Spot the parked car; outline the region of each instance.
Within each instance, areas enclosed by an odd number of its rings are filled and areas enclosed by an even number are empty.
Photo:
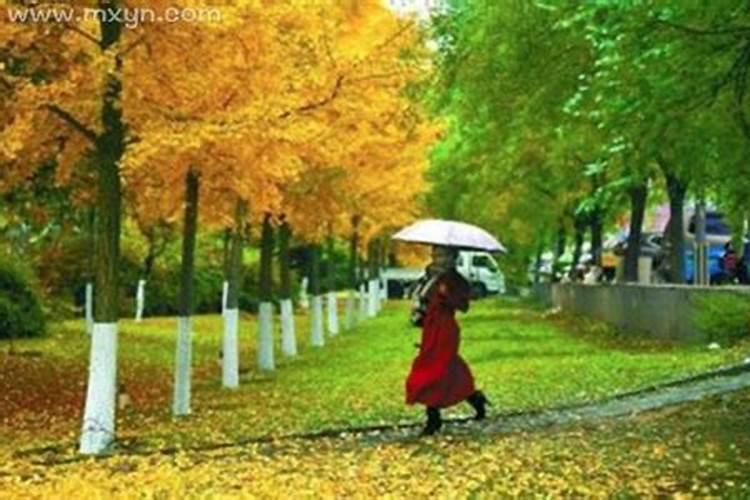
[[[461,251],[457,259],[456,268],[459,273],[463,275],[471,285],[474,297],[482,297],[492,294],[502,294],[506,291],[504,275],[500,270],[493,256],[489,252],[469,251]],[[424,274],[424,270],[416,268],[389,268],[383,271],[383,278],[385,282],[389,297],[400,298],[408,296],[412,287],[420,277]]]
[[[620,234],[605,241],[602,253],[602,266],[604,274],[607,279],[611,279],[615,277],[618,261],[624,257],[626,253],[628,244],[627,238],[627,234]],[[665,255],[662,245],[663,241],[663,235],[656,232],[641,232],[639,257],[652,257],[652,268],[655,269],[661,265]]]

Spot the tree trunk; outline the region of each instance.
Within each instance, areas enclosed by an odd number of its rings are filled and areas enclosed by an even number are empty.
[[[292,281],[291,277],[289,245],[291,236],[291,230],[287,222],[283,221],[279,229],[279,254],[280,276],[280,304],[282,347],[282,353],[287,356],[297,356],[297,347],[293,312],[292,293]]]
[[[230,245],[232,237],[232,230],[228,228],[224,230],[223,240],[223,244],[222,267],[224,279],[222,286],[222,295],[221,310],[222,316],[225,314],[227,307],[228,292],[229,284],[228,280],[231,257]]]
[[[566,243],[566,231],[564,226],[562,222],[561,222],[557,233],[556,238],[553,256],[553,265],[552,263],[553,278],[558,277],[558,271],[560,266],[559,261],[563,255],[565,251]]]
[[[322,347],[325,343],[323,332],[323,319],[322,302],[320,280],[320,247],[317,243],[311,246],[310,253],[310,269],[309,284],[312,297],[311,304],[311,335],[310,342],[313,347]]]
[[[148,244],[148,249],[146,257],[144,258],[143,265],[142,279],[148,280],[152,272],[157,255],[157,239],[155,227],[152,227],[149,231],[146,237]]]
[[[384,271],[387,266],[388,254],[388,241],[385,237],[379,240],[379,250],[378,254],[379,258],[378,275],[378,310],[381,310],[387,298],[386,284],[384,280]]]
[[[356,293],[358,282],[357,278],[358,272],[358,251],[359,238],[358,229],[360,217],[356,215],[351,218],[352,230],[349,245],[348,282],[348,287],[346,303],[346,311],[345,315],[346,329],[352,329],[356,324],[357,315],[356,312]]]
[[[243,245],[248,207],[246,200],[238,199],[236,204],[234,228],[232,233],[228,279],[227,308],[224,317],[224,327],[222,357],[222,385],[227,388],[235,388],[239,386],[239,364],[238,341],[239,315],[239,296],[242,284],[242,267]]]
[[[332,225],[329,224],[328,229],[327,246],[326,251],[327,259],[326,273],[327,291],[327,328],[330,336],[335,336],[339,333],[338,316],[338,305],[336,293],[334,254],[334,241]]]
[[[260,272],[259,295],[260,299],[258,320],[259,322],[257,348],[257,365],[260,370],[274,370],[275,366],[274,359],[273,318],[273,288],[272,281],[274,242],[273,228],[271,222],[271,214],[266,213],[263,220],[261,240]]]
[[[705,201],[701,198],[696,206],[695,219],[695,236],[694,257],[695,261],[694,268],[694,283],[697,285],[710,285],[710,278],[708,262],[708,253],[709,247],[706,232],[706,220]]]
[[[603,215],[601,210],[596,209],[591,213],[590,220],[591,242],[591,253],[593,264],[600,267],[602,263],[602,249]]]
[[[669,260],[669,281],[672,283],[685,283],[685,262],[684,211],[684,203],[687,190],[687,185],[680,180],[677,176],[665,171],[670,210],[670,219],[668,225],[669,252],[667,257]]]
[[[96,207],[93,205],[89,207],[87,215],[87,230],[88,234],[87,251],[86,277],[84,307],[84,311],[86,331],[89,336],[93,335],[94,319],[93,303],[94,297],[94,291],[93,282],[95,278],[95,265],[94,258],[96,251]]]
[[[145,305],[145,293],[146,279],[139,279],[137,284],[136,299],[136,306],[135,321],[140,322],[143,316]]]
[[[368,262],[369,266],[368,279],[368,317],[376,317],[378,310],[378,296],[379,292],[378,277],[378,258],[379,260],[378,240],[374,238],[370,242],[368,246]]]
[[[79,452],[86,454],[101,454],[115,439],[115,406],[117,390],[117,333],[119,291],[119,256],[121,205],[121,184],[119,163],[124,151],[124,138],[125,132],[120,105],[122,84],[119,78],[122,61],[118,57],[115,70],[107,75],[101,110],[101,132],[96,138],[94,158],[97,166],[97,239],[95,260],[96,274],[96,298],[87,390]],[[119,1],[101,5],[106,11],[100,22],[100,48],[104,52],[119,41],[123,24],[112,13],[121,8]]]
[[[576,268],[579,263],[581,257],[584,240],[586,224],[584,217],[580,216],[576,216],[574,223],[574,248],[571,267],[569,271],[569,277],[573,278],[576,272]]]
[[[174,396],[173,401],[173,415],[178,416],[184,416],[190,414],[191,384],[191,318],[194,308],[194,292],[195,250],[196,244],[200,181],[198,173],[191,169],[186,173],[185,186],[185,199],[181,262],[180,283],[180,291],[178,309],[178,326],[176,352]]]
[[[536,285],[541,282],[541,275],[542,259],[544,251],[544,243],[540,241],[538,244],[534,262],[534,266],[533,283]]]
[[[631,188],[629,192],[631,203],[630,224],[625,257],[624,270],[624,278],[626,282],[637,282],[639,276],[638,262],[640,255],[641,239],[642,229],[645,213],[648,190],[646,180]]]

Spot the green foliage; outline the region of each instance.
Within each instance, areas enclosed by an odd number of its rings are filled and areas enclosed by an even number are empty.
[[[43,334],[45,330],[45,320],[38,296],[31,283],[30,274],[27,270],[22,269],[19,265],[5,261],[0,264],[0,338],[14,338],[31,337]]]
[[[651,178],[657,197],[661,173],[675,176],[695,194],[715,201],[724,209],[738,234],[747,212],[748,178],[745,165],[750,135],[750,120],[745,102],[749,62],[737,38],[749,21],[747,12],[734,0],[667,2],[617,0],[538,2],[451,0],[447,12],[433,21],[438,73],[428,97],[449,126],[431,159],[431,193],[426,197],[428,209],[438,216],[463,219],[483,225],[500,236],[520,257],[510,264],[520,270],[540,246],[548,248],[559,226],[571,228],[574,216],[602,218],[605,224],[613,223],[625,208],[629,188]]]
[[[695,300],[694,320],[699,329],[706,334],[709,342],[715,342],[723,346],[730,346],[745,338],[750,336],[750,297],[744,294],[726,293],[712,293],[700,297]]]

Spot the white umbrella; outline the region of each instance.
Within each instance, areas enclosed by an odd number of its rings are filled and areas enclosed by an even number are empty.
[[[402,229],[394,235],[393,239],[402,241],[435,245],[449,246],[466,249],[505,253],[506,249],[501,243],[485,230],[473,225],[462,222],[434,219],[418,221]]]

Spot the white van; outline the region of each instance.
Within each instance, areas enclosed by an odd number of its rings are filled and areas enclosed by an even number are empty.
[[[474,295],[478,297],[482,297],[493,294],[502,294],[506,293],[505,279],[494,258],[490,253],[479,251],[460,251],[458,259],[456,269],[471,284]],[[424,270],[417,268],[389,268],[384,270],[382,277],[385,282],[389,297],[400,298],[406,296],[414,283],[424,274]]]
[[[475,295],[481,297],[491,294],[504,294],[506,290],[504,276],[494,258],[490,253],[478,251],[461,251],[457,261],[457,271],[465,277],[472,286]]]

